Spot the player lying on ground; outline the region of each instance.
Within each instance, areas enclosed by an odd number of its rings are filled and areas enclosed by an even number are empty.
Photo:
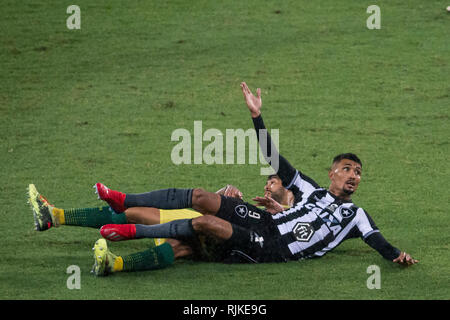
[[[262,210],[239,199],[226,197],[199,189],[172,189],[158,190],[142,194],[125,194],[105,187],[98,190],[99,197],[120,210],[136,206],[146,206],[164,209],[192,208],[205,215],[197,218],[173,221],[165,224],[151,226],[139,225],[107,225],[102,227],[101,232],[102,236],[114,241],[132,239],[165,237],[179,239],[188,239],[198,234],[204,234],[222,242],[222,246],[233,252],[238,252],[254,262],[276,262],[321,257],[347,239],[360,237],[385,258],[398,264],[411,265],[418,262],[408,254],[394,247],[385,240],[369,215],[362,209],[353,204],[351,196],[357,189],[361,179],[362,164],[359,158],[351,153],[340,154],[333,159],[329,174],[330,184],[328,190],[318,186],[316,182],[291,166],[285,158],[277,154],[270,137],[267,133],[266,149],[262,148],[267,160],[274,159],[272,152],[278,157],[279,175],[284,186],[293,192],[297,200],[292,208],[279,212],[279,208],[272,208],[265,198],[260,198],[260,204],[264,204],[268,210]],[[257,131],[266,129],[260,113],[261,103],[260,89],[256,97],[251,93],[246,84],[242,82],[241,87]],[[96,254],[107,249],[104,239],[96,245]],[[105,257],[100,255],[96,262],[98,269],[104,270]]]
[[[179,219],[190,219],[202,215],[192,210],[183,209],[175,210],[161,210],[156,208],[142,207],[132,207],[121,213],[114,212],[109,206],[90,208],[60,209],[50,204],[46,198],[39,194],[34,185],[30,185],[28,193],[35,221],[36,231],[44,231],[50,228],[65,225],[98,228],[106,224],[114,223],[118,224],[135,223],[151,225],[168,222]],[[230,261],[234,257],[222,256],[226,253],[217,248],[215,241],[204,237],[200,240],[187,243],[172,239],[167,239],[171,249],[163,247],[151,247],[147,250],[122,257],[115,257],[116,265],[108,271],[136,270],[150,270],[164,266],[173,258],[180,258],[190,256],[194,259],[205,261]],[[286,209],[294,203],[293,193],[284,188],[279,177],[275,175],[270,175],[267,180],[264,190],[264,197],[272,198]],[[232,185],[228,185],[216,192],[228,197],[243,198],[242,192]],[[157,246],[164,243],[166,239],[154,239]]]

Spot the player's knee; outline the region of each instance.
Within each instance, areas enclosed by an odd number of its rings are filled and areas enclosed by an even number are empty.
[[[201,233],[208,233],[214,226],[214,218],[216,217],[206,215],[204,216],[198,217],[193,219],[192,222],[192,226],[195,231]]]
[[[192,205],[202,205],[205,201],[207,198],[207,196],[208,192],[203,189],[199,188],[194,188],[192,194]]]
[[[220,208],[221,202],[221,198],[218,194],[206,191],[200,188],[197,188],[192,190],[192,199],[191,208],[203,214],[208,215],[215,215]]]

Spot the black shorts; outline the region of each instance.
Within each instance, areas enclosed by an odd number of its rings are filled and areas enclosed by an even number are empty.
[[[229,252],[230,262],[287,262],[288,250],[281,240],[281,236],[269,212],[236,198],[226,197],[222,195],[220,208],[216,216],[225,220],[231,223],[233,228],[233,236],[239,237],[239,244],[235,244],[229,248]]]

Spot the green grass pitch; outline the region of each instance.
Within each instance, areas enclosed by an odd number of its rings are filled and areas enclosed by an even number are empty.
[[[0,12],[0,164],[0,227],[0,299],[449,299],[449,200],[450,14],[445,11],[448,1],[377,1],[381,14],[381,30],[367,29],[368,9],[375,1],[295,0],[289,1],[85,1],[3,1]],[[246,200],[261,194],[265,178],[259,174],[260,165],[173,165],[171,133],[179,127],[193,132],[194,121],[201,120],[204,129],[253,128],[250,117],[238,83],[246,81],[252,90],[262,87],[264,121],[269,129],[279,129],[281,153],[295,166],[324,186],[328,186],[327,168],[333,156],[342,152],[356,152],[364,163],[363,179],[353,202],[367,210],[389,242],[420,260],[419,264],[406,269],[385,260],[359,239],[348,241],[321,259],[281,264],[231,265],[179,261],[166,270],[118,274],[100,279],[89,274],[93,261],[91,247],[100,234],[94,229],[68,227],[35,233],[31,211],[26,201],[26,188],[31,182],[52,202],[62,208],[100,206],[91,186],[98,181],[128,193],[171,187],[200,187],[213,191],[228,183],[239,186]],[[113,253],[126,254],[145,249],[148,244],[145,240],[110,244]],[[69,30],[66,25],[68,5],[77,4],[81,10],[81,30]],[[66,269],[73,264],[81,268],[81,289],[68,290]],[[382,288],[370,290],[366,286],[369,265],[380,266]]]

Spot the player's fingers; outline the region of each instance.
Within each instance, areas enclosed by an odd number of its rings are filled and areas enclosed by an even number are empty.
[[[259,87],[257,90],[257,98],[260,99],[261,97],[261,90]]]
[[[412,264],[412,260],[410,256],[408,255],[410,254],[406,254],[405,259],[405,264],[410,265]]]
[[[402,263],[409,263],[407,262],[408,260],[408,259],[406,255],[408,254],[405,252],[403,254]]]
[[[247,93],[247,94],[251,94],[251,92],[248,86],[246,85],[248,84],[244,84],[244,87]]]
[[[405,252],[404,257],[402,261],[403,264],[408,265],[412,264],[411,261],[412,263],[412,259],[410,255]]]
[[[245,98],[247,98],[248,94],[249,96],[249,91],[248,87],[245,82],[242,82],[241,84],[241,88]]]
[[[397,256],[397,258],[393,260],[393,262],[400,263],[404,262],[403,261],[405,252],[401,252],[399,256],[398,258]]]
[[[269,203],[266,199],[258,197],[259,198],[253,200],[255,201],[260,205],[265,206],[265,207],[270,205],[270,201]]]
[[[419,261],[413,258],[409,255],[408,256],[408,260],[407,260],[409,265],[412,265],[418,262]]]
[[[243,93],[245,99],[247,95],[247,93],[245,87],[245,85],[243,84],[241,84],[242,93]]]

